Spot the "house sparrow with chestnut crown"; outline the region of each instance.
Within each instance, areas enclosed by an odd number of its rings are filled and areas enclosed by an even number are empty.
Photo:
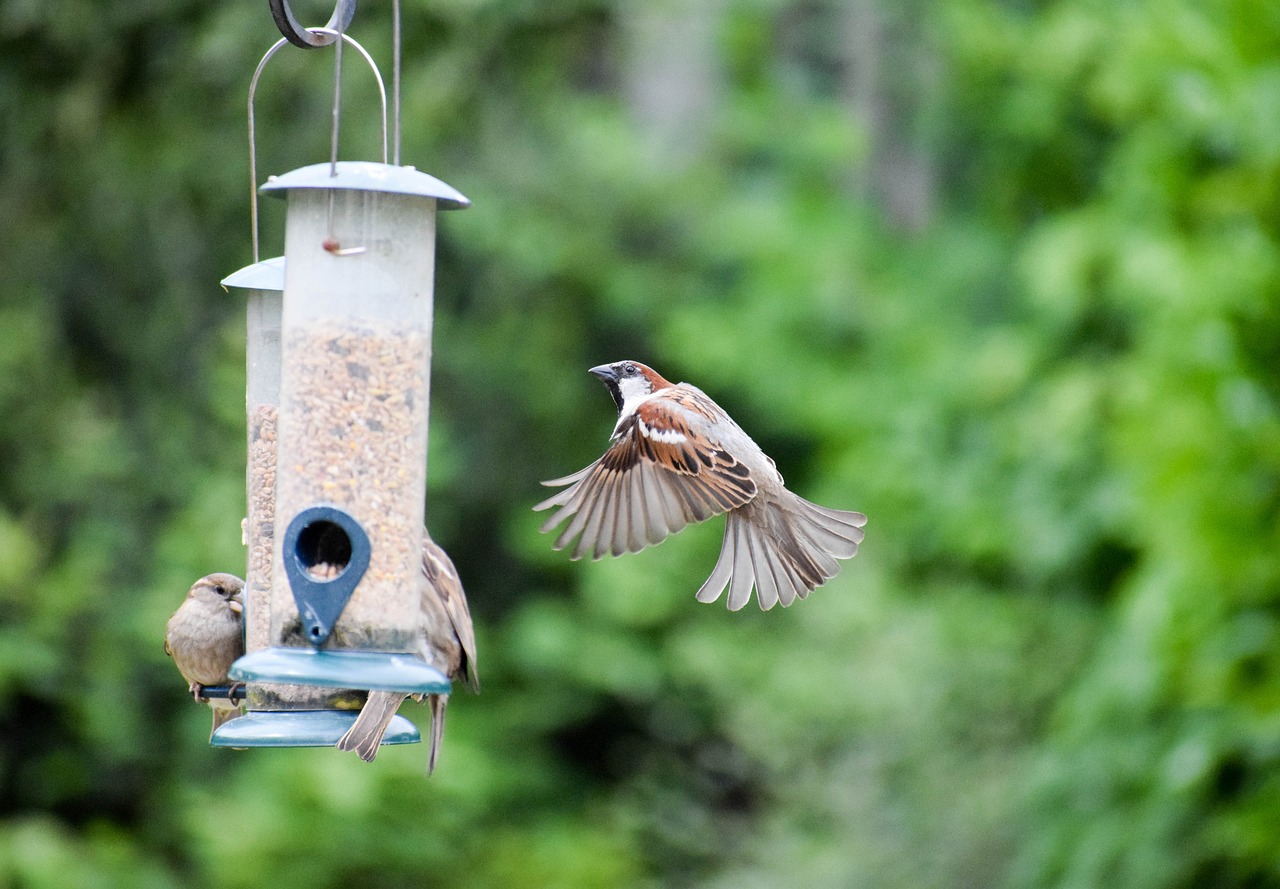
[[[202,702],[205,686],[229,684],[228,672],[232,665],[245,652],[243,630],[243,581],[234,575],[218,573],[201,578],[191,587],[184,601],[167,623],[164,651],[173,657],[195,700]],[[241,709],[228,698],[206,700],[213,712],[212,730],[238,715]]]
[[[619,412],[609,447],[601,458],[577,473],[542,484],[567,488],[533,508],[539,510],[560,507],[540,528],[544,533],[571,519],[555,541],[557,551],[578,538],[571,555],[574,560],[590,553],[594,559],[642,550],[691,524],[727,512],[725,535],[719,557],[711,575],[695,595],[700,602],[715,602],[728,586],[727,607],[735,612],[747,604],[754,586],[761,610],[790,605],[838,573],[837,559],[853,558],[864,536],[865,514],[817,506],[787,490],[773,460],[703,391],[687,383],[673,384],[648,367],[635,361],[622,361],[589,369],[606,384]]]
[[[456,569],[448,555],[424,531],[422,562],[423,578],[420,605],[420,628],[415,655],[453,680],[461,676],[472,691],[479,691],[474,630],[467,603]],[[366,762],[372,761],[392,718],[407,694],[383,691],[371,691],[355,722],[336,745],[342,751],[354,750]],[[448,694],[427,694],[431,717],[428,760],[428,775],[434,771],[443,737]],[[424,695],[415,695],[415,700],[421,701]]]

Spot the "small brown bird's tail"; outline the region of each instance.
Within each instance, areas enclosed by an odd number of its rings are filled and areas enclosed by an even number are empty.
[[[406,696],[400,693],[380,691],[371,691],[365,704],[354,723],[337,743],[336,748],[345,751],[354,751],[366,762],[373,761],[389,724]]]
[[[710,576],[696,594],[700,602],[715,602],[728,586],[727,608],[737,611],[746,605],[754,587],[762,610],[768,610],[777,604],[788,606],[837,574],[840,567],[836,560],[854,557],[863,538],[866,516],[860,513],[825,508],[784,490],[781,500],[764,503],[752,501],[728,513],[725,534],[719,558]]]
[[[445,716],[449,696],[445,694],[434,694],[428,696],[428,703],[430,708],[431,722],[429,737],[429,749],[427,769],[429,775],[433,773],[436,765],[443,738],[445,723]]]

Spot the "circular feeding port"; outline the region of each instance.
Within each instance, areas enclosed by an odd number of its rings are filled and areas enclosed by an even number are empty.
[[[308,524],[297,534],[296,553],[298,561],[310,578],[317,581],[331,580],[341,576],[352,559],[352,543],[349,534],[339,525],[326,519],[319,519]]]

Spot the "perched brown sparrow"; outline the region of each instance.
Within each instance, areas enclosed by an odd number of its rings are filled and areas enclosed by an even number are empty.
[[[243,619],[243,580],[230,574],[216,573],[200,579],[191,587],[184,601],[167,623],[164,651],[173,657],[193,696],[198,701],[203,700],[203,687],[229,684],[228,672],[234,661],[244,654]],[[207,700],[213,712],[213,730],[239,714],[239,706],[226,698]]]
[[[561,550],[581,534],[571,556],[575,560],[591,552],[593,558],[639,551],[696,522],[727,512],[725,536],[716,566],[697,594],[698,601],[714,602],[728,585],[727,608],[738,611],[748,602],[754,585],[761,609],[790,605],[835,575],[840,568],[835,560],[852,558],[864,536],[865,514],[819,507],[787,490],[773,460],[703,391],[687,383],[673,384],[639,362],[622,361],[589,370],[606,384],[620,414],[609,447],[601,458],[577,473],[543,484],[569,487],[534,507],[538,510],[560,507],[540,529],[545,533],[572,518],[554,543]]]
[[[420,630],[415,655],[452,679],[462,677],[469,688],[478,692],[475,635],[466,599],[456,570],[450,558],[424,531],[422,559],[423,579],[420,606]],[[336,745],[341,751],[353,750],[367,762],[373,760],[390,721],[407,694],[372,690],[357,719]],[[431,717],[428,760],[428,773],[434,772],[443,736],[448,694],[427,694]],[[422,701],[423,695],[415,695],[415,700]]]

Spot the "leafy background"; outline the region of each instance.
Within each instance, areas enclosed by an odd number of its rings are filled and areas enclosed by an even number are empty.
[[[372,766],[331,750],[226,752],[206,746],[207,712],[192,705],[160,644],[164,622],[196,576],[243,567],[243,308],[216,283],[250,261],[244,104],[250,72],[276,35],[264,3],[2,1],[0,20],[0,884],[21,887],[461,886],[1280,887],[1280,298],[1280,6],[1266,0],[709,0],[705,2],[410,0],[405,5],[404,159],[462,189],[475,207],[441,217],[429,499],[431,529],[457,560],[477,619],[485,693],[455,696],[440,771],[425,779],[422,747],[388,748]],[[788,611],[729,613],[691,599],[716,557],[718,521],[616,562],[570,563],[536,532],[537,481],[579,468],[603,448],[613,409],[585,368],[627,356],[710,390],[776,459],[792,487],[814,500],[870,514],[866,547],[836,580]],[[258,105],[260,170],[279,173],[327,157],[330,55],[285,50],[266,72]],[[347,66],[343,157],[374,157],[376,122],[367,72]],[[351,29],[389,67],[389,4],[364,3]],[[282,244],[283,205],[263,202],[265,255]],[[298,2],[299,18],[322,21],[328,9]]]

